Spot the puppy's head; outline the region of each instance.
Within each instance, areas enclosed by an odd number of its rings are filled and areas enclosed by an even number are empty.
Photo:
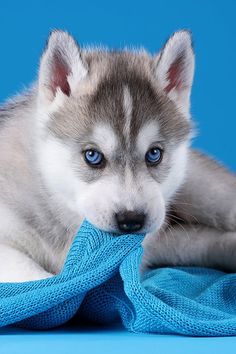
[[[116,232],[149,232],[160,228],[165,218],[166,207],[184,179],[190,133],[189,101],[194,69],[194,58],[189,31],[179,31],[172,36],[158,55],[152,56],[145,51],[111,51],[100,49],[81,50],[69,34],[55,30],[51,35],[41,61],[38,85],[38,104],[37,109],[40,137],[37,148],[39,166],[47,188],[58,204],[75,215],[81,215],[101,229]]]

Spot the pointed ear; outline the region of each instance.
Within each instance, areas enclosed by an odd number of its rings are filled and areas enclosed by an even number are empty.
[[[194,54],[192,46],[191,33],[188,31],[183,30],[174,33],[167,42],[156,59],[155,62],[155,71],[159,86],[170,99],[176,102],[180,109],[185,113],[189,113],[189,102],[194,71]]]
[[[78,84],[87,74],[87,69],[82,61],[79,48],[75,40],[66,32],[56,30],[51,33],[48,40],[46,48],[41,59],[39,73],[39,97],[48,103],[52,102],[58,93],[62,94],[66,96],[70,96],[76,88]]]

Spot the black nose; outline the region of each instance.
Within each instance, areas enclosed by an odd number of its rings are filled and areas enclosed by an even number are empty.
[[[145,219],[145,214],[136,212],[134,211],[126,211],[118,213],[114,216],[116,216],[117,223],[120,231],[125,232],[133,232],[138,231],[143,227]]]

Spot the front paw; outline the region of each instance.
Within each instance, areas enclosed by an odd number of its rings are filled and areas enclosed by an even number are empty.
[[[235,208],[234,206],[230,212],[229,210],[228,223],[226,226],[228,231],[236,231],[236,205]]]
[[[236,231],[236,206],[229,209],[229,207],[226,211],[226,209],[217,215],[215,215],[215,217],[212,223],[212,226],[219,230],[225,231],[228,232],[232,232]]]

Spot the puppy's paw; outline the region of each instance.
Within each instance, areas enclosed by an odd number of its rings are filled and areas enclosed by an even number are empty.
[[[219,213],[216,217],[216,214],[214,218],[212,221],[212,226],[217,229],[220,230],[228,232],[232,232],[236,231],[236,205],[232,205],[234,206],[230,208],[232,209],[226,208],[225,208],[224,212]]]
[[[223,233],[220,245],[220,250],[222,253],[220,259],[218,259],[218,263],[220,266],[222,261],[222,267],[219,267],[225,271],[230,272],[236,273],[236,232],[228,232],[224,234]]]
[[[233,209],[232,213],[231,222],[232,230],[235,231],[236,231],[236,204],[235,207]]]
[[[226,230],[231,231],[236,231],[236,204],[229,212],[227,223],[225,226],[226,226]]]

